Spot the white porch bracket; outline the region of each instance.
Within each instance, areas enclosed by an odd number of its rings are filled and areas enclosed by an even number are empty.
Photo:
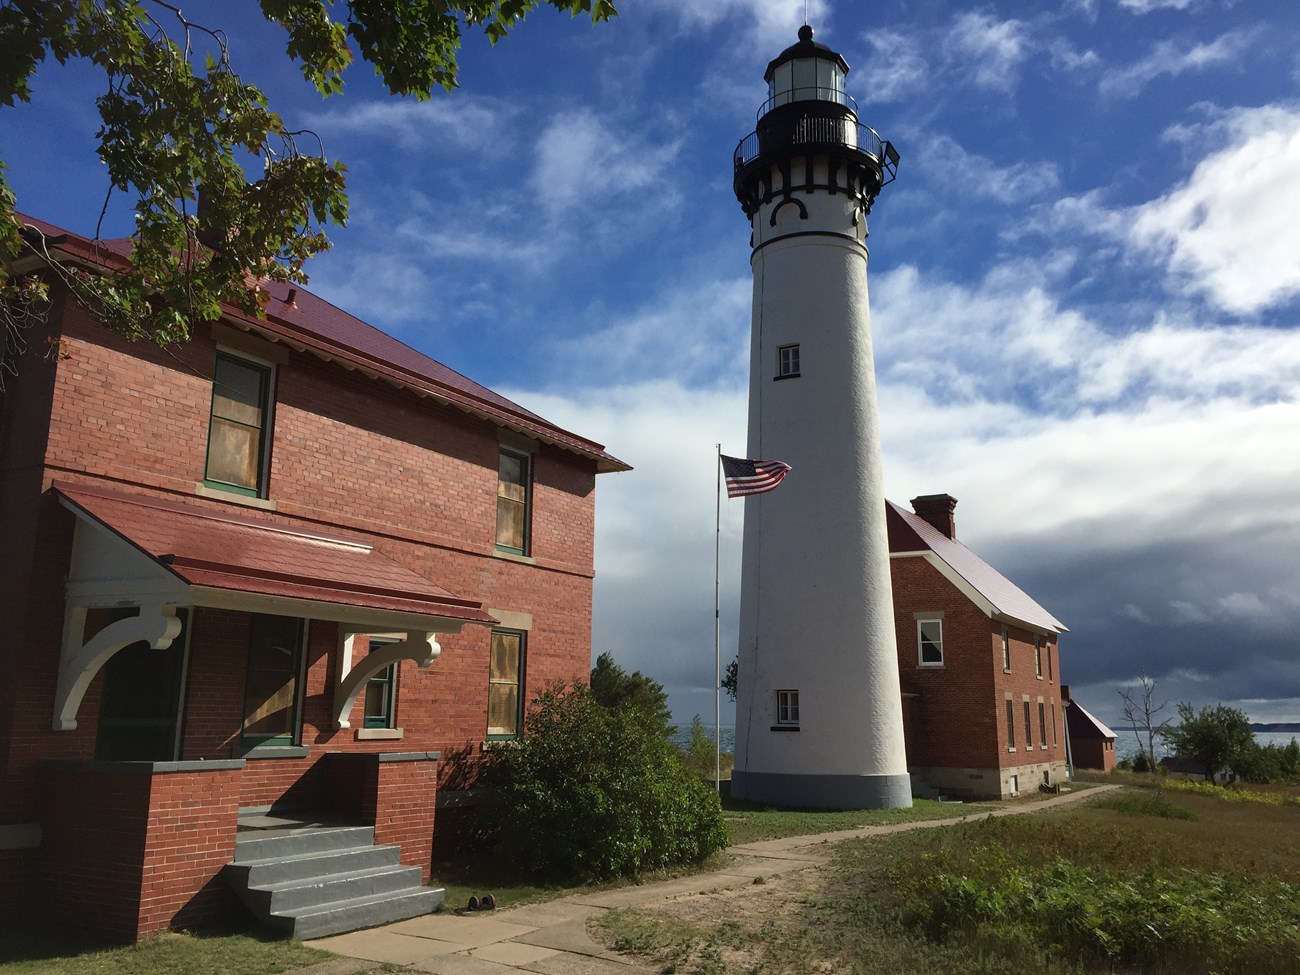
[[[53,728],[57,731],[75,730],[77,712],[87,690],[96,675],[116,652],[126,646],[142,641],[157,650],[166,650],[180,633],[182,622],[176,615],[176,605],[154,603],[141,605],[139,615],[124,618],[109,624],[88,641],[83,643],[87,611],[86,607],[70,606],[67,612],[55,702]]]
[[[442,651],[436,640],[437,632],[409,631],[403,641],[387,645],[369,654],[355,666],[343,673],[335,689],[334,704],[335,725],[338,730],[350,728],[348,717],[357,698],[369,678],[402,660],[414,660],[420,668],[428,668]],[[357,634],[348,634],[343,639],[344,651],[341,655],[342,660],[351,661],[351,642]]]

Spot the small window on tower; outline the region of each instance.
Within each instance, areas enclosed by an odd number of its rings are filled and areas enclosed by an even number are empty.
[[[800,349],[798,344],[782,346],[778,348],[778,366],[777,379],[791,378],[800,376]]]
[[[777,726],[797,727],[799,723],[799,690],[778,690],[776,694],[777,700]]]

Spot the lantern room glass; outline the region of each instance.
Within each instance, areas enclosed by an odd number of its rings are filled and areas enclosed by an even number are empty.
[[[819,58],[801,58],[785,62],[774,69],[769,83],[769,107],[775,107],[797,101],[820,100],[846,104],[844,73],[835,61]]]

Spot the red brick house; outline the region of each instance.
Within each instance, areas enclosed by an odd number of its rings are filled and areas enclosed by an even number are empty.
[[[908,766],[918,795],[936,792],[967,797],[1008,797],[1065,779],[1067,773],[1062,700],[1059,681],[1058,636],[1067,629],[1041,606],[955,538],[954,499],[946,494],[915,497],[912,512],[887,501],[887,525]]]
[[[281,815],[364,827],[405,868],[407,885],[428,879],[437,806],[461,789],[483,749],[518,732],[524,703],[549,681],[586,677],[590,655],[595,476],[628,468],[596,443],[565,431],[296,286],[271,284],[265,320],[232,309],[179,348],[124,341],[88,317],[53,278],[49,320],[26,336],[28,350],[0,397],[0,610],[4,680],[0,682],[0,907],[10,919],[56,918],[130,941],[169,927],[194,927],[240,909],[219,874],[234,857],[240,828]],[[30,219],[57,261],[101,275],[122,265],[127,242],[96,242]],[[370,865],[365,898],[353,891],[334,899],[378,899],[398,868]],[[267,851],[246,855],[266,867]]]
[[[1109,772],[1115,768],[1117,759],[1115,749],[1117,735],[1104,723],[1071,697],[1069,686],[1061,686],[1062,699],[1065,703],[1065,715],[1070,747],[1070,758],[1075,768],[1093,769]]]

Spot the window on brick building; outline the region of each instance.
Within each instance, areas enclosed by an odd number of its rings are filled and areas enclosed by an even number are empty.
[[[1051,713],[1053,736],[1053,744],[1054,746],[1058,744],[1058,736],[1055,701],[1053,701],[1051,705]]]
[[[1046,646],[1047,678],[1050,681],[1054,680],[1053,671],[1052,655],[1053,645],[1049,642]]]
[[[1031,706],[1029,701],[1025,700],[1023,703],[1024,723],[1025,739],[1027,749],[1032,749],[1033,745],[1031,718]]]
[[[799,691],[794,689],[776,690],[776,721],[778,725],[789,726],[798,726],[800,721],[799,710]]]
[[[1001,640],[1003,667],[1005,673],[1011,673],[1011,660],[1009,634],[1009,629],[1004,624],[1001,628]]]
[[[1015,734],[1014,711],[1014,705],[1012,700],[1008,698],[1005,702],[1007,739],[1008,745],[1008,750],[1014,750],[1016,737]]]
[[[398,666],[393,664],[367,679],[364,697],[364,710],[363,727],[368,728],[390,729],[395,727],[395,703]],[[369,654],[399,641],[393,639],[372,637],[369,641]]]
[[[243,741],[245,745],[293,745],[299,732],[303,630],[302,620],[295,618],[252,613],[250,620],[250,635],[244,701]]]
[[[177,608],[176,615],[183,625],[181,631],[168,649],[159,652],[143,641],[123,647],[112,655],[103,667],[95,752],[96,759],[107,761],[173,761],[179,757],[180,710],[187,654],[189,609]],[[137,607],[101,611],[109,623],[139,614]]]
[[[918,655],[919,665],[923,667],[936,667],[943,666],[942,623],[941,619],[917,619],[918,643]]]
[[[778,348],[778,358],[777,379],[800,377],[800,347],[796,344],[783,346]]]
[[[491,635],[490,666],[488,700],[488,739],[508,739],[517,737],[520,733],[523,713],[526,636],[521,630],[494,629]]]
[[[499,468],[497,502],[496,549],[521,555],[527,555],[529,547],[531,486],[531,459],[527,454],[501,449],[499,457]]]
[[[210,486],[254,497],[264,497],[269,461],[272,366],[218,352],[215,362],[207,453],[204,480]]]
[[[1041,700],[1038,704],[1038,713],[1040,737],[1040,748],[1047,749],[1046,720],[1045,704]]]
[[[1035,654],[1036,676],[1038,679],[1042,679],[1043,675],[1042,636],[1035,636]]]

